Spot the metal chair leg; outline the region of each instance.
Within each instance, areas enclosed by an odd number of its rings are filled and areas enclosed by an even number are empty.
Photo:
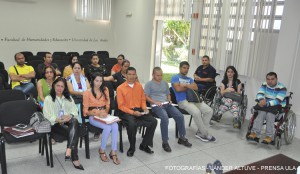
[[[194,116],[191,115],[189,123],[189,128],[191,126],[192,118]]]

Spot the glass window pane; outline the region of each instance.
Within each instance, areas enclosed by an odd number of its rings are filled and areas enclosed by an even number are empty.
[[[264,9],[264,15],[270,15],[271,13],[271,6],[265,6]]]
[[[280,30],[281,22],[281,20],[274,20],[274,22],[273,29],[276,30]]]
[[[284,6],[276,6],[276,8],[275,15],[278,16],[282,16],[283,12]]]

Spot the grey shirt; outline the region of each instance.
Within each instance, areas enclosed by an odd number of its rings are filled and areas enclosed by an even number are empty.
[[[161,102],[168,102],[168,100],[167,96],[170,94],[169,87],[168,83],[164,80],[163,80],[159,83],[158,83],[153,80],[147,82],[144,89],[145,94],[151,98],[152,99]]]

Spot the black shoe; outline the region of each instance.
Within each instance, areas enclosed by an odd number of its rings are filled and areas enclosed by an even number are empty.
[[[81,164],[78,166],[76,166],[72,161],[73,166],[77,169],[82,170],[84,170],[83,166]]]
[[[155,152],[151,150],[147,145],[142,145],[142,143],[139,147],[139,149],[146,152],[147,153],[152,154]]]
[[[162,145],[163,149],[167,152],[171,152],[172,151],[168,143],[163,143]]]
[[[129,149],[127,152],[127,156],[130,157],[132,157],[134,154],[135,150],[134,150],[130,148]]]
[[[187,147],[191,147],[192,145],[192,144],[188,142],[188,139],[184,139],[180,138],[178,140],[178,144],[181,144]]]
[[[65,156],[65,161],[67,161],[71,160],[71,156]]]

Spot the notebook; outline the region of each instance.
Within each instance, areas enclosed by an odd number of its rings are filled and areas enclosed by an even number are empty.
[[[94,119],[100,122],[107,124],[111,124],[115,122],[122,121],[119,119],[120,118],[115,116],[109,115],[108,116],[104,118],[99,118],[101,117],[94,116]]]

